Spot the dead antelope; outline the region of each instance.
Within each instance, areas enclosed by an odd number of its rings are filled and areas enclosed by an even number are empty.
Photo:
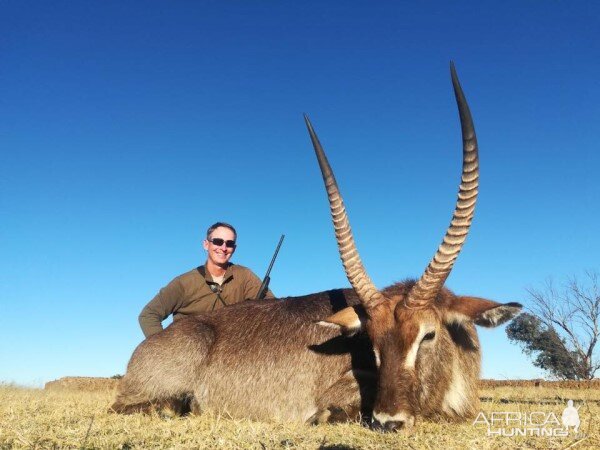
[[[510,319],[519,312],[521,305],[514,303],[502,304],[475,297],[455,295],[443,286],[462,247],[472,220],[478,190],[479,166],[476,137],[469,109],[453,66],[451,74],[462,127],[463,145],[463,167],[458,199],[452,220],[441,245],[419,280],[395,284],[380,291],[375,287],[364,268],[355,245],[343,202],[331,168],[309,120],[305,119],[325,183],[342,263],[353,289],[334,290],[282,300],[244,302],[208,314],[178,320],[162,332],[145,339],[133,353],[112,410],[123,413],[146,411],[154,405],[172,404],[175,399],[191,398],[194,412],[210,410],[231,416],[267,420],[304,421],[315,423],[356,418],[360,412],[371,418],[374,428],[390,431],[413,425],[416,416],[458,419],[473,416],[478,409],[477,385],[480,368],[479,342],[474,325],[493,327]]]

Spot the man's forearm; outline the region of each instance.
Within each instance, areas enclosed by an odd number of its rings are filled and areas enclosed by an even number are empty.
[[[159,315],[148,310],[148,308],[144,308],[144,309],[140,314],[138,319],[141,328],[146,338],[163,330],[162,321]]]
[[[140,326],[145,336],[148,337],[163,330],[162,321],[164,320],[178,308],[177,299],[181,297],[180,286],[176,279],[160,290],[158,294],[143,308],[138,318]]]

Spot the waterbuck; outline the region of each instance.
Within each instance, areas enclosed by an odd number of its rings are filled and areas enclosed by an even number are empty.
[[[477,195],[479,172],[477,142],[469,109],[453,66],[451,66],[452,81],[459,111],[463,140],[463,169],[458,198],[453,217],[442,243],[419,280],[394,284],[382,290],[376,288],[365,271],[355,245],[343,202],[331,168],[309,120],[305,119],[327,190],[339,252],[352,289],[331,290],[305,296],[267,301],[248,301],[210,313],[176,321],[163,331],[146,339],[133,353],[112,410],[123,413],[148,410],[157,405],[174,404],[176,399],[191,398],[194,412],[210,410],[231,416],[267,420],[303,421],[313,423],[358,418],[360,412],[369,417],[374,428],[390,431],[412,426],[416,416],[458,419],[473,416],[478,409],[477,386],[480,368],[480,349],[475,325],[492,327],[507,321],[519,312],[521,305],[517,303],[501,304],[480,298],[455,295],[443,286],[462,247],[472,220]]]

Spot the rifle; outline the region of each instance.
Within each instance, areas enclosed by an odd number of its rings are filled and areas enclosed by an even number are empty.
[[[285,236],[282,234],[271,261],[265,276],[263,280],[257,295],[256,300],[262,300],[265,296],[267,292],[270,281],[270,273],[279,251]]]

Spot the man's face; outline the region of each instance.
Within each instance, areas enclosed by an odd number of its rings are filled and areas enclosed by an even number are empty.
[[[227,247],[227,241],[235,241],[235,234],[229,228],[223,227],[217,227],[209,237],[210,238],[203,241],[203,247],[207,252],[209,261],[218,266],[223,266],[228,263],[235,251],[235,246],[231,247]],[[220,245],[215,245],[212,241],[219,239],[224,242]]]

